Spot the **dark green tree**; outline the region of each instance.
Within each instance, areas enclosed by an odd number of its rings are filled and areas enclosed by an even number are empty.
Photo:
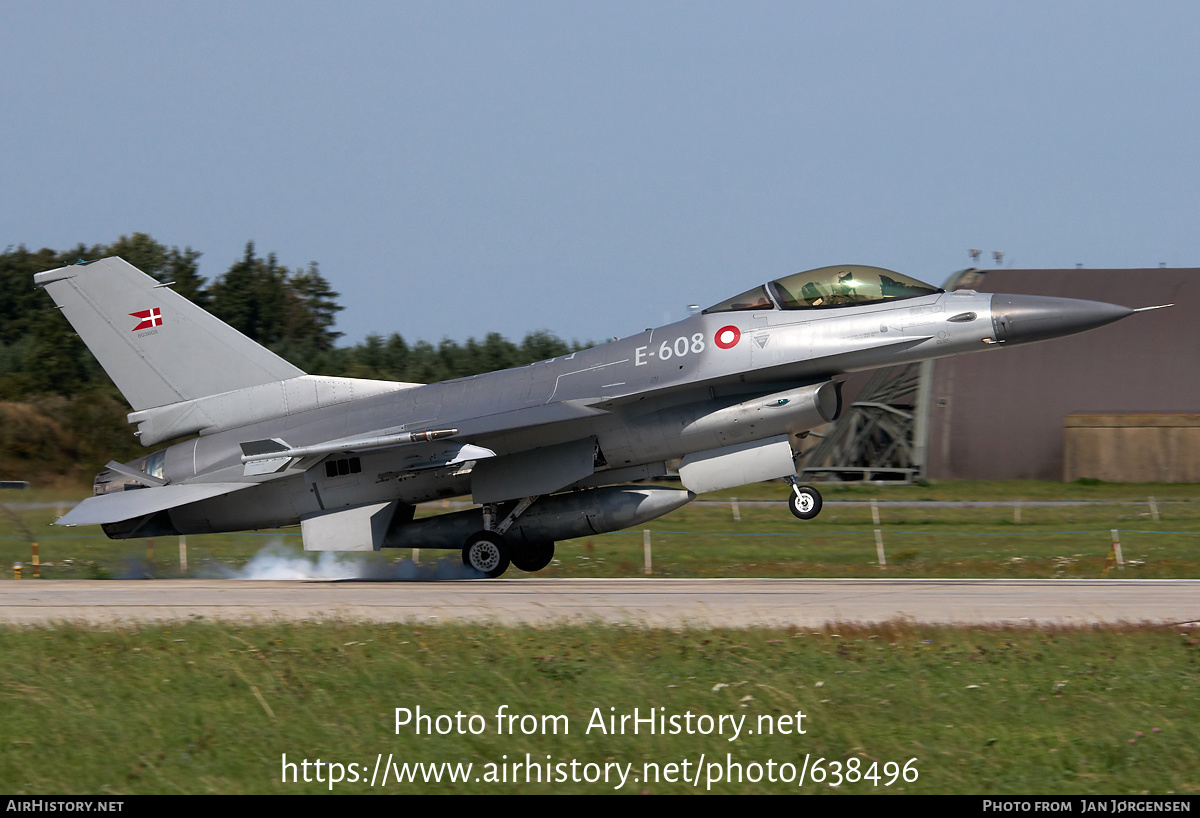
[[[392,379],[387,371],[384,355],[384,344],[380,336],[372,334],[367,336],[362,343],[348,350],[350,360],[344,363],[344,372],[351,377],[374,379]]]
[[[461,344],[447,338],[435,346],[422,340],[411,346],[401,335],[371,336],[352,348],[333,345],[342,334],[334,330],[339,298],[315,263],[291,273],[272,256],[258,258],[253,242],[247,242],[243,257],[206,289],[197,267],[200,253],[189,248],[167,247],[143,232],[123,235],[110,245],[78,245],[64,252],[47,249],[32,252],[21,246],[0,252],[0,398],[12,399],[35,394],[91,395],[99,388],[116,399],[118,395],[50,299],[32,286],[34,273],[113,255],[120,256],[158,280],[174,282],[173,289],[209,310],[258,342],[268,346],[307,371],[322,374],[427,383],[527,364],[581,350],[585,345],[565,342],[546,332],[531,332],[517,345],[494,332]]]
[[[265,346],[275,346],[285,342],[289,300],[287,289],[287,269],[279,266],[273,253],[264,259],[256,257],[253,241],[246,244],[243,258],[231,266],[227,273],[215,280],[210,288],[212,313],[252,339]]]
[[[311,262],[306,270],[295,272],[287,281],[291,300],[285,333],[289,344],[316,351],[326,351],[332,349],[337,338],[343,334],[333,330],[337,313],[343,309],[336,301],[339,296],[320,273],[316,262]]]
[[[475,372],[500,370],[517,366],[529,362],[522,359],[518,347],[498,333],[493,332],[486,335],[483,342],[480,346],[478,357],[472,360],[472,368]]]
[[[98,374],[93,370],[94,360],[59,310],[47,303],[47,308],[38,311],[21,364],[27,394],[57,394],[70,397],[84,391]]]
[[[23,245],[14,249],[10,247],[0,257],[0,344],[9,345],[30,334],[35,323],[42,320],[41,314],[44,307],[52,306],[45,294],[34,288],[33,277],[35,273],[61,266],[59,252],[48,249],[30,253]]]
[[[578,351],[587,347],[576,342],[569,344],[549,333],[544,331],[535,331],[527,334],[521,343],[521,355],[523,362],[528,363],[545,360]]]
[[[292,273],[278,263],[273,253],[262,259],[256,255],[253,242],[248,242],[242,259],[236,263],[210,286],[211,309],[214,314],[252,339],[268,347],[302,367],[313,371],[336,362],[338,356],[329,355],[341,334],[333,329],[337,312],[343,308],[336,302],[338,295],[320,273],[318,265],[314,261],[305,269]]]
[[[383,370],[388,378],[395,380],[406,381],[409,377],[409,368],[411,364],[409,347],[401,335],[397,333],[392,333],[385,344],[383,352]]]
[[[202,254],[186,246],[182,251],[177,247],[168,248],[145,233],[134,233],[129,236],[122,235],[117,241],[107,247],[105,255],[119,257],[161,282],[171,282],[174,291],[203,307],[208,307],[208,294],[204,288],[205,279],[198,274],[198,261]]]

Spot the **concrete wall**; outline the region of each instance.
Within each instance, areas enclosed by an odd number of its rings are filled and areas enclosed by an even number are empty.
[[[1064,435],[1063,480],[1070,481],[1083,477],[1113,482],[1200,482],[1200,415],[1074,415],[1065,417]]]

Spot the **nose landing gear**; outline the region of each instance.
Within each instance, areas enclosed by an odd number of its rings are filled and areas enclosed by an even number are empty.
[[[800,486],[794,475],[786,478],[792,489],[792,493],[787,500],[789,509],[794,516],[802,520],[809,520],[815,518],[821,511],[823,504],[821,494],[815,489],[809,486]]]

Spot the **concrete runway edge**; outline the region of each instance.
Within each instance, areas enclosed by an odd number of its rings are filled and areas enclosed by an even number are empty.
[[[540,625],[598,622],[657,627],[823,626],[830,623],[875,623],[898,619],[924,624],[991,625],[1080,625],[1127,623],[1181,624],[1200,622],[1200,580],[1010,580],[776,579],[529,579],[516,580],[431,582],[184,580],[25,580],[0,582],[0,622],[9,625],[48,625],[59,623],[111,625],[203,619],[230,622],[267,621],[477,622]]]

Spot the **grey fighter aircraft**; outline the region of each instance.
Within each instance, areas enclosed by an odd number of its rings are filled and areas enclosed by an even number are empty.
[[[779,477],[791,481],[790,509],[800,519],[814,518],[822,508],[819,492],[796,482],[793,443],[807,431],[837,418],[841,403],[839,374],[1059,337],[1116,321],[1138,310],[1085,300],[941,290],[894,271],[861,265],[833,266],[797,273],[760,285],[678,322],[572,354],[513,369],[428,385],[308,375],[118,257],[35,275],[134,409],[128,416],[144,446],[194,435],[127,464],[112,462],[95,478],[94,493],[59,520],[59,525],[100,525],[112,539],[299,526],[307,550],[377,550],[386,546],[459,549],[465,564],[492,578],[513,566],[537,572],[552,560],[555,541],[635,526],[668,513],[701,493]],[[469,494],[479,508],[415,520],[413,507],[420,502]],[[677,460],[682,489],[632,483],[667,475],[667,461]]]

